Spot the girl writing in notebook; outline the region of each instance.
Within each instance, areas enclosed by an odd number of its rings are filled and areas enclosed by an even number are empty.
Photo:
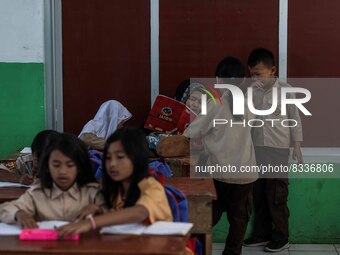
[[[7,223],[16,223],[23,228],[34,228],[38,227],[36,221],[56,220],[71,221],[82,218],[87,215],[101,213],[103,209],[101,207],[104,203],[103,198],[98,188],[98,184],[94,182],[90,162],[87,153],[86,147],[76,136],[69,134],[58,134],[53,136],[47,146],[41,161],[39,171],[40,183],[26,191],[19,199],[1,205],[0,210],[0,221]]]
[[[103,215],[97,216],[88,215],[87,219],[79,222],[63,226],[59,228],[60,234],[63,235],[67,233],[79,233],[86,232],[90,230],[116,224],[139,223],[144,223],[149,224],[159,220],[166,221],[172,221],[172,215],[163,186],[155,179],[149,175],[148,168],[148,157],[146,140],[143,131],[135,128],[122,128],[113,133],[107,140],[104,149],[104,153],[103,192],[106,204],[111,210]]]

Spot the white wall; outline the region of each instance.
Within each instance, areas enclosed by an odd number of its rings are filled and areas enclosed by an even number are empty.
[[[43,0],[0,0],[0,62],[17,62],[21,63],[26,62],[44,62],[44,25],[43,27],[44,9]]]

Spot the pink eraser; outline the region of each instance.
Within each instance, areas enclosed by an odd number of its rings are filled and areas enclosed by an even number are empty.
[[[20,234],[19,237],[20,240],[56,240],[60,239],[59,235],[60,234],[56,231],[52,229],[23,229]],[[79,234],[75,234],[71,235],[72,234],[67,234],[61,238],[61,240],[79,240]]]

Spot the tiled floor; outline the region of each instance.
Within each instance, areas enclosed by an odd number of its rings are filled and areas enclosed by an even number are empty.
[[[289,250],[285,250],[281,252],[277,253],[271,253],[265,252],[263,251],[263,247],[243,247],[242,255],[268,255],[272,254],[279,255],[340,255],[340,243],[339,245],[315,244],[290,244],[290,246]],[[214,243],[213,246],[213,255],[221,255],[224,247],[224,244],[220,243]]]

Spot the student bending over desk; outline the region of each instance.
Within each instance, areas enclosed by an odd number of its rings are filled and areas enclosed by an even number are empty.
[[[149,224],[158,221],[172,221],[172,216],[168,201],[163,187],[154,177],[150,177],[148,170],[148,156],[146,140],[143,131],[135,128],[123,128],[118,130],[107,139],[104,149],[103,180],[103,192],[106,204],[111,210],[110,212],[93,218],[91,215],[85,220],[60,227],[59,230],[61,235],[68,233],[81,233],[105,226],[117,224],[136,223],[144,223]]]
[[[103,150],[105,144],[105,140],[117,129],[123,127],[123,124],[132,117],[132,114],[119,102],[115,100],[110,100],[103,103],[100,107],[94,118],[88,122],[83,128],[79,136],[79,137],[89,148],[97,150]]]
[[[81,219],[89,214],[101,213],[103,210],[101,206],[105,203],[98,188],[98,184],[90,182],[96,182],[93,178],[92,171],[86,147],[76,136],[69,134],[57,134],[51,138],[41,162],[40,169],[40,176],[41,182],[28,190],[18,199],[14,201],[2,204],[0,208],[0,220],[6,223],[16,223],[23,228],[34,228],[38,227],[36,221],[55,220],[73,221],[77,218]]]

